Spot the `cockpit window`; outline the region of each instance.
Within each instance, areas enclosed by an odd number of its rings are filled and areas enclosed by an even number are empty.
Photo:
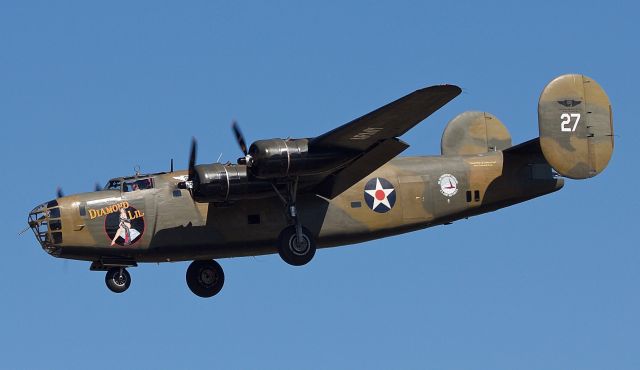
[[[119,180],[110,180],[104,188],[104,190],[120,190],[121,188],[121,181]]]
[[[148,189],[152,189],[153,187],[153,183],[151,179],[149,178],[145,178],[147,179],[129,180],[125,181],[124,183],[123,190],[124,192],[128,192]]]

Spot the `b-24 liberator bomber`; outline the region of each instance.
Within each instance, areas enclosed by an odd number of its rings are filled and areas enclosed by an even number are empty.
[[[305,265],[313,259],[317,249],[358,243],[444,224],[492,211],[557,191],[563,187],[564,178],[583,179],[593,177],[605,169],[613,152],[613,133],[611,105],[606,93],[592,78],[571,73],[552,80],[541,93],[538,105],[539,137],[514,146],[507,128],[493,115],[485,112],[465,112],[450,120],[441,138],[441,156],[396,157],[410,145],[397,138],[460,94],[461,88],[451,85],[439,85],[418,90],[333,130],[312,138],[257,140],[248,148],[236,123],[232,127],[244,155],[235,163],[196,164],[196,139],[192,142],[188,170],[158,173],[114,178],[94,192],[63,196],[38,206],[29,213],[28,222],[42,248],[53,257],[91,261],[90,271],[106,271],[106,284],[113,292],[122,293],[130,286],[131,278],[127,268],[146,262],[193,261],[186,271],[186,281],[192,292],[201,297],[212,297],[222,289],[226,277],[216,259],[278,253],[286,263],[296,266]]]

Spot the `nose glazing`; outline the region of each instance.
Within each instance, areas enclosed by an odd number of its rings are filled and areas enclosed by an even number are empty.
[[[58,245],[62,243],[62,224],[60,211],[57,200],[54,200],[40,205],[34,208],[29,214],[28,219],[28,223],[34,233],[36,238],[42,247],[47,253],[55,255],[59,252],[59,247]]]

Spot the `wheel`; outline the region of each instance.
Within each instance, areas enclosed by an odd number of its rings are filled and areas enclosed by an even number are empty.
[[[201,297],[206,298],[211,297],[220,292],[224,284],[224,272],[221,266],[214,260],[202,260],[198,261],[193,261],[187,269],[186,276],[187,285],[193,293]]]
[[[298,244],[296,235],[295,226],[290,226],[282,231],[279,238],[278,251],[281,258],[287,263],[294,266],[301,266],[307,264],[314,257],[316,250],[315,242],[310,232],[306,228],[302,227],[302,243]]]
[[[105,281],[107,286],[112,292],[117,293],[121,293],[127,290],[131,283],[131,277],[128,271],[124,268],[110,268],[107,272],[105,277]]]

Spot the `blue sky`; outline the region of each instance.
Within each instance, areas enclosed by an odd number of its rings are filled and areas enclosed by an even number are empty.
[[[410,2],[173,2],[5,1],[0,3],[0,119],[3,131],[3,252],[0,288],[0,368],[99,368],[352,369],[639,369],[640,255],[637,243],[638,124],[636,119],[640,32],[634,18],[639,9],[633,2]],[[590,75],[606,89],[613,103],[616,144],[613,160],[602,176],[586,181],[568,181],[563,191],[513,207],[457,223],[349,247],[321,250],[309,266],[294,269],[275,256],[221,260],[227,279],[222,293],[209,301],[195,297],[185,285],[186,263],[143,265],[132,270],[133,284],[125,294],[115,295],[106,290],[103,273],[89,272],[87,263],[53,259],[44,253],[29,233],[18,237],[31,207],[54,196],[57,185],[67,193],[86,191],[112,177],[131,174],[136,165],[149,172],[166,170],[172,157],[178,167],[186,167],[190,137],[199,137],[199,161],[234,160],[240,155],[228,125],[236,118],[248,139],[316,136],[420,87],[443,83],[460,84],[465,93],[402,137],[411,145],[404,155],[438,154],[441,134],[447,121],[464,110],[487,110],[502,119],[517,143],[537,136],[537,99],[544,85],[558,74],[578,72]]]

